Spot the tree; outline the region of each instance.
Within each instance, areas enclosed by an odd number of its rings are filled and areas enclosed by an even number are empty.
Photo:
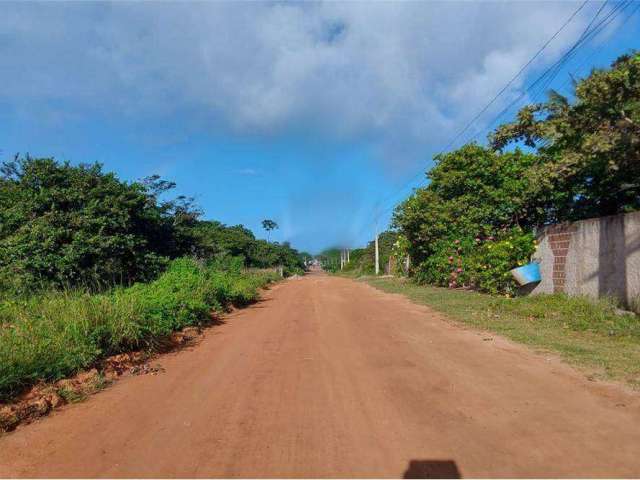
[[[528,230],[544,216],[528,178],[528,172],[538,160],[536,156],[518,150],[502,153],[474,144],[468,144],[459,149],[436,157],[436,166],[428,173],[429,185],[421,188],[396,208],[393,224],[408,241],[408,249],[419,280],[444,285],[474,284],[480,288],[489,288],[489,277],[477,269],[492,267],[491,273],[502,279],[507,272],[531,253],[532,241]],[[496,257],[490,243],[506,241],[500,257]],[[487,245],[484,259],[491,257],[491,266],[477,255],[481,245]],[[495,287],[492,283],[490,289],[495,290],[511,287],[508,278]]]
[[[415,193],[397,207],[394,216],[394,224],[405,236],[411,245],[409,251],[413,261],[419,263],[433,253],[438,241],[494,236],[502,229],[518,226],[529,228],[541,221],[543,214],[528,177],[528,172],[538,160],[535,155],[525,153],[518,149],[512,152],[499,153],[475,144],[468,144],[455,151],[436,156],[436,165],[428,174],[431,183],[426,187],[417,189]]]
[[[74,166],[47,158],[34,159],[27,156],[3,164],[0,176],[0,288],[9,285],[30,290],[42,284],[57,286],[98,288],[153,278],[163,267],[168,259],[187,254],[192,244],[191,230],[199,215],[186,197],[162,202],[158,197],[174,186],[155,177],[143,182],[126,183],[120,180],[112,173],[105,173],[99,164]]]
[[[266,219],[262,221],[262,225],[263,229],[267,232],[268,238],[269,241],[270,233],[271,231],[279,228],[278,224],[274,221],[269,219]]]
[[[490,137],[492,147],[502,151],[508,144],[521,142],[536,150],[541,160],[530,172],[531,183],[546,202],[547,223],[615,214],[640,208],[640,54],[633,53],[619,57],[609,69],[592,70],[591,75],[575,84],[575,98],[573,102],[556,92],[551,92],[547,102],[525,107],[518,114],[516,121],[500,126]]]
[[[520,110],[515,121],[501,126],[489,137],[491,149],[472,144],[436,157],[436,165],[428,174],[430,185],[419,189],[395,209],[394,226],[406,237],[418,277],[424,281],[453,286],[470,285],[492,292],[510,292],[514,285],[507,270],[527,261],[533,249],[532,227],[550,223],[616,214],[640,209],[640,54],[632,53],[618,58],[609,69],[593,70],[589,76],[575,84],[575,98],[570,99],[552,91],[546,102],[527,106]],[[527,147],[531,153],[526,153],[513,145]]]
[[[277,266],[283,266],[285,273],[300,273],[304,268],[304,257],[287,242],[281,244],[256,239],[253,233],[243,225],[227,226],[217,221],[199,221],[194,229],[195,243],[195,253],[204,260],[222,260],[232,257],[241,258],[241,262],[245,267],[266,268]]]
[[[208,259],[227,256],[236,257],[242,257],[243,263],[249,265],[255,256],[256,244],[256,239],[252,231],[241,225],[228,226],[216,221],[201,221],[195,226],[196,248],[196,252],[201,258]]]

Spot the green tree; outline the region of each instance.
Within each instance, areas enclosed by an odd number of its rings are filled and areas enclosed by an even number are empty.
[[[544,215],[528,177],[528,173],[538,160],[535,155],[525,153],[518,149],[512,152],[500,153],[475,144],[468,144],[457,150],[436,157],[436,166],[428,173],[429,185],[419,189],[395,209],[393,223],[409,241],[409,252],[414,262],[420,263],[433,253],[439,241],[494,236],[502,229],[518,226],[529,228],[540,222]]]
[[[216,221],[201,221],[194,227],[194,233],[196,240],[196,251],[199,256],[206,259],[225,256],[242,257],[244,263],[248,265],[256,255],[256,239],[252,231],[241,225],[228,226]]]
[[[190,230],[197,220],[199,212],[193,209],[190,200],[183,197],[168,201],[160,201],[158,197],[174,186],[154,176],[143,182],[125,183],[111,173],[104,173],[98,164],[73,166],[68,163],[59,163],[50,158],[35,159],[26,156],[3,164],[0,177],[0,287],[15,286],[30,290],[39,285],[74,286],[80,285],[92,288],[153,278],[161,270],[168,259],[186,254],[192,244]]]
[[[199,221],[194,229],[195,245],[196,254],[203,259],[222,259],[228,257],[238,257],[242,259],[242,263],[247,267],[266,268],[281,266],[285,268],[286,273],[300,273],[304,268],[304,260],[301,254],[294,249],[286,242],[280,244],[276,242],[272,243],[264,240],[258,240],[251,231],[242,225],[228,226],[216,221]]]
[[[267,232],[268,239],[269,241],[270,233],[271,231],[279,228],[278,224],[274,221],[269,219],[266,219],[261,222],[262,224],[263,229]]]
[[[332,247],[324,250],[318,255],[316,257],[320,262],[323,268],[327,271],[334,272],[339,270],[340,264],[341,248]]]
[[[494,266],[499,264],[497,275],[502,276],[531,254],[532,239],[528,237],[530,229],[545,215],[528,178],[528,173],[538,160],[537,155],[525,153],[520,150],[502,153],[474,144],[468,144],[457,150],[436,157],[436,166],[428,173],[429,185],[421,188],[396,208],[393,223],[408,242],[408,248],[419,279],[442,285],[474,284],[481,288],[488,284],[486,275],[474,275],[487,264],[474,257],[480,246],[487,244],[487,252],[492,249],[488,244],[504,240],[506,247],[500,250],[505,254],[498,258],[491,252]],[[512,247],[526,244],[527,248],[518,248],[516,252]],[[505,288],[510,282],[504,281],[498,287]],[[521,235],[527,239],[519,241]],[[485,279],[479,284],[479,278]]]
[[[39,287],[82,287],[94,289],[154,279],[171,258],[194,255],[206,260],[230,260],[248,267],[264,267],[283,266],[287,272],[300,272],[304,266],[302,258],[288,243],[280,244],[257,240],[250,230],[241,225],[227,226],[219,222],[200,220],[201,212],[190,197],[166,198],[175,185],[155,175],[133,183],[121,181],[112,173],[103,172],[99,164],[74,166],[67,162],[61,163],[49,158],[34,159],[27,156],[3,164],[0,170],[0,291],[16,290],[29,291]],[[278,228],[274,221],[268,221],[267,228]]]
[[[547,102],[528,106],[522,109],[514,122],[503,125],[494,132],[490,139],[493,147],[500,151],[513,142],[521,142],[537,150],[540,160],[530,172],[531,183],[538,192],[539,198],[545,199],[546,222],[554,222],[615,214],[640,208],[640,54],[634,53],[617,58],[610,69],[597,69],[575,85],[575,97],[574,102],[552,91]]]

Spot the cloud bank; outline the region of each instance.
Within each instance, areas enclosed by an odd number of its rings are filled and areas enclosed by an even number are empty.
[[[3,78],[0,103],[17,114],[35,114],[63,119],[65,115],[99,115],[131,121],[187,115],[195,128],[212,132],[224,131],[242,137],[275,137],[296,134],[331,142],[366,142],[387,165],[402,165],[442,146],[487,100],[506,83],[579,5],[573,2],[457,2],[197,3],[143,3],[3,3],[0,19],[0,72]],[[549,63],[580,34],[597,5],[585,9],[539,59],[538,68]],[[522,85],[517,81],[503,99],[507,102]]]

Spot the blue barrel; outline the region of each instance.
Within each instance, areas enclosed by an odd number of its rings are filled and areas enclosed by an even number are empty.
[[[535,262],[533,262],[517,268],[511,270],[511,273],[517,282],[521,285],[526,285],[532,283],[541,281],[541,276],[539,264]]]

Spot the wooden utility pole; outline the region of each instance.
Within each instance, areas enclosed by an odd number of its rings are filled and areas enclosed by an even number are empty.
[[[378,229],[377,223],[376,221],[375,236],[375,274],[379,276],[379,260]]]

